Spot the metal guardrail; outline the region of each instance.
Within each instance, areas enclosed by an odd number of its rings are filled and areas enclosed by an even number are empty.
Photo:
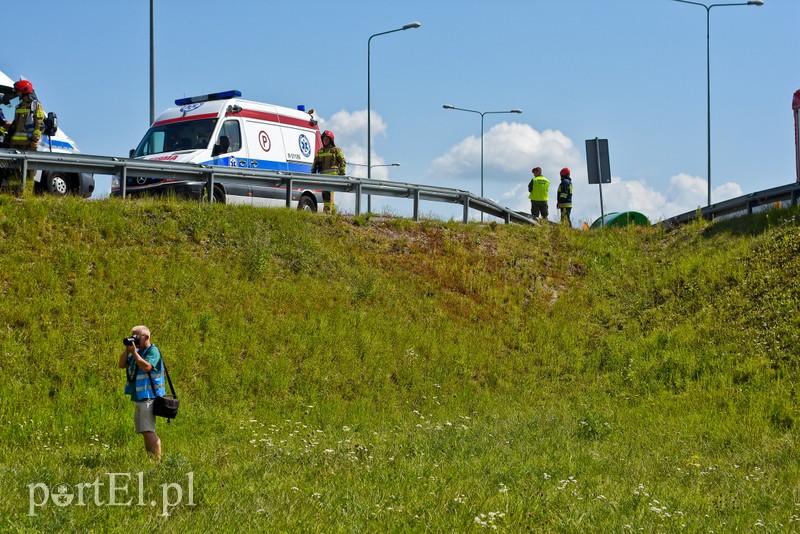
[[[791,206],[796,206],[800,197],[800,182],[744,195],[736,198],[717,203],[672,217],[664,220],[658,224],[673,225],[684,224],[698,218],[709,220],[720,217],[742,214],[752,214],[755,208],[779,202],[789,202]]]
[[[413,220],[420,220],[420,200],[459,204],[463,205],[463,222],[467,224],[469,210],[473,209],[500,218],[506,223],[531,223],[535,222],[529,215],[503,207],[489,199],[477,196],[467,191],[436,186],[344,176],[281,172],[159,161],[79,154],[67,154],[0,150],[0,167],[12,166],[21,170],[24,182],[28,170],[82,172],[116,176],[120,177],[124,196],[127,177],[148,177],[166,179],[189,179],[207,182],[209,192],[213,192],[213,184],[219,179],[251,180],[262,185],[286,188],[286,206],[291,206],[291,192],[293,188],[300,188],[355,193],[355,215],[361,214],[361,195],[371,195],[413,199]]]

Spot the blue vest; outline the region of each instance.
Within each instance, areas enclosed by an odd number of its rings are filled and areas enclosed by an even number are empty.
[[[134,358],[130,357],[126,371],[127,377],[124,393],[129,395],[134,402],[155,398],[157,394],[161,396],[165,395],[164,380],[164,370],[163,361],[157,347],[150,345],[139,355],[153,366],[150,372],[156,391],[154,395],[147,372],[142,371],[135,362]]]

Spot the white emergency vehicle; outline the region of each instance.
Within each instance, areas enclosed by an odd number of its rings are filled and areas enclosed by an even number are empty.
[[[250,101],[242,99],[239,90],[222,92],[180,99],[157,118],[135,150],[131,150],[131,157],[155,161],[166,161],[284,172],[310,172],[316,151],[321,145],[320,132],[312,112],[307,112],[301,107],[294,109]],[[223,203],[269,206],[286,206],[285,188],[259,185],[258,180],[215,177],[214,200]],[[126,177],[126,195],[162,194],[171,193],[198,199],[203,197],[206,182],[198,176],[197,180]],[[323,211],[322,192],[317,190],[293,189],[291,205],[301,210]],[[112,195],[121,195],[120,177],[116,177],[112,182]]]
[[[47,192],[58,195],[74,194],[85,197],[90,197],[94,191],[95,183],[93,175],[89,173],[71,173],[59,171],[37,171],[34,178],[34,192],[39,193]],[[53,136],[42,136],[39,146],[38,151],[43,152],[78,154],[80,151],[74,141],[70,138],[59,128]],[[13,87],[14,83],[7,75],[0,71],[0,110],[8,123],[13,120],[17,101]],[[47,104],[43,102],[45,111],[47,111]]]

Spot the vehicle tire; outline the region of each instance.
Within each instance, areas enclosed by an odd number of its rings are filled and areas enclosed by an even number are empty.
[[[308,211],[313,212],[317,211],[317,207],[314,199],[306,195],[304,195],[299,198],[297,210],[302,211]]]
[[[44,178],[46,185],[47,191],[58,196],[66,196],[70,191],[69,181],[64,173],[57,171],[49,174]]]
[[[213,196],[214,198],[214,202],[224,204],[226,203],[226,196],[223,190],[219,187],[215,187]]]
[[[226,196],[222,188],[218,186],[214,187],[213,197],[214,203],[219,203],[226,204]],[[200,203],[208,203],[208,192],[207,187],[203,187],[200,199]]]

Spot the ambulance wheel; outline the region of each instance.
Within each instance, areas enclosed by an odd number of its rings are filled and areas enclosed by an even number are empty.
[[[311,197],[307,196],[301,196],[298,202],[298,210],[303,211],[309,211],[313,212],[316,211],[316,207],[315,202]]]
[[[214,202],[224,204],[226,203],[226,196],[223,190],[219,187],[215,187],[214,190],[213,196],[214,200]]]
[[[69,184],[65,174],[55,171],[46,176],[46,186],[49,193],[61,196],[66,196],[69,192]]]
[[[226,196],[224,192],[221,187],[215,185],[213,193],[213,199],[215,203],[226,203]],[[208,202],[208,190],[204,187],[202,191],[201,202]]]

